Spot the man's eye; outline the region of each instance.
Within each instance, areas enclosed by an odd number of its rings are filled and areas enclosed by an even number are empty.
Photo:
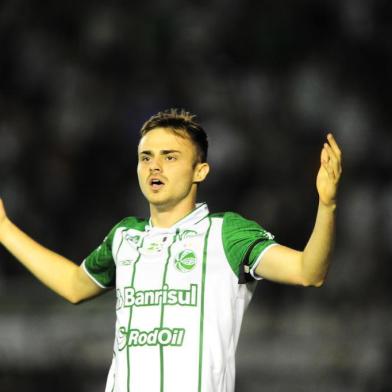
[[[143,156],[139,159],[143,162],[148,162],[150,159],[150,157],[148,156]]]
[[[177,158],[174,156],[168,155],[167,157],[166,155],[166,160],[171,161],[175,161]]]

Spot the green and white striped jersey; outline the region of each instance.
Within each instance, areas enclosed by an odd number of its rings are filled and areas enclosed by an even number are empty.
[[[263,254],[269,247],[274,245],[273,236],[256,223],[245,219],[236,213],[210,214],[206,204],[199,204],[192,212],[170,228],[160,228],[152,227],[151,221],[129,217],[124,219],[113,228],[100,246],[83,261],[85,272],[100,286],[106,288],[115,286],[117,295],[117,313],[113,360],[105,391],[132,392],[234,392],[235,370],[235,353],[244,312],[251,299],[256,280],[240,285],[238,278],[245,257],[249,259],[249,273],[257,280],[254,271]]]

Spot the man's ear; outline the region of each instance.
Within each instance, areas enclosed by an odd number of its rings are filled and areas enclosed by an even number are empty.
[[[198,183],[204,181],[208,174],[210,170],[210,167],[208,163],[204,162],[205,163],[197,163],[195,168],[194,171],[194,175],[193,182]]]

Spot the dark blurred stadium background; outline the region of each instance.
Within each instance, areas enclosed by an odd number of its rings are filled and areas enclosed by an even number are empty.
[[[181,106],[198,114],[210,137],[210,161],[214,170],[202,190],[200,200],[207,200],[212,211],[234,210],[257,221],[274,233],[281,243],[301,249],[310,235],[317,206],[315,180],[321,147],[328,129],[333,131],[344,152],[344,170],[338,207],[337,246],[328,280],[323,289],[305,289],[261,282],[245,319],[237,357],[237,391],[392,392],[391,239],[392,225],[391,138],[392,3],[388,1],[354,0],[248,1],[227,0],[184,2],[176,0],[130,2],[2,0],[0,6],[0,192],[12,220],[40,242],[79,263],[123,216],[149,214],[139,190],[135,173],[138,133],[143,121],[159,110]],[[0,391],[63,391],[90,392],[103,391],[110,360],[114,326],[114,292],[77,307],[67,304],[40,284],[1,248],[0,257]]]

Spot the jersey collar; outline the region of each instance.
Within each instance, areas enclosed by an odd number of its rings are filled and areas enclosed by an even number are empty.
[[[161,228],[153,227],[151,218],[150,217],[149,222],[146,227],[146,231],[157,233],[168,233],[175,232],[180,229],[188,228],[196,224],[208,216],[209,212],[208,207],[206,203],[197,203],[195,209],[193,210],[187,215],[177,222],[172,226],[168,228]]]

